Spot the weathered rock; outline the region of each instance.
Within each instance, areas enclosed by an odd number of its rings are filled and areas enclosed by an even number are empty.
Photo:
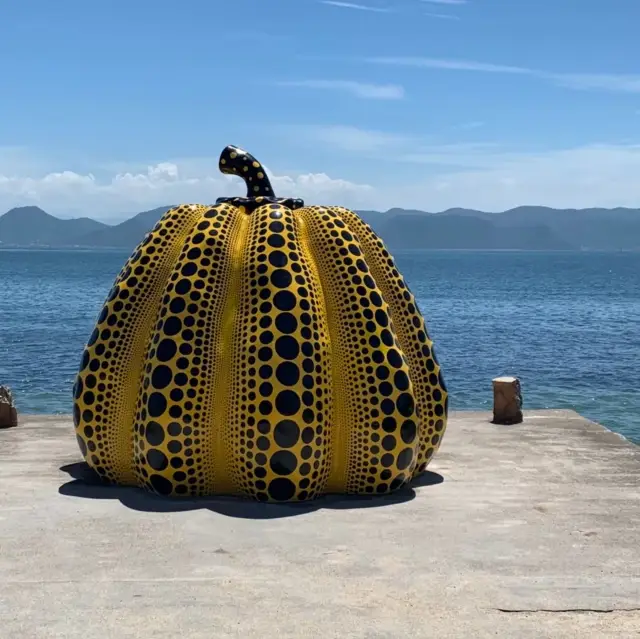
[[[521,385],[519,379],[514,377],[500,377],[493,379],[494,402],[493,411],[493,423],[509,425],[523,422]]]
[[[13,403],[13,399],[12,394],[9,388],[4,386],[0,386],[0,428],[16,427],[18,423],[17,418],[17,411]]]

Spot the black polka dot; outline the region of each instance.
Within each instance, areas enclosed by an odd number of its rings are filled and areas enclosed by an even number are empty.
[[[277,267],[283,267],[287,265],[288,260],[286,256],[282,251],[277,250],[272,252],[269,256],[269,261],[272,266]]]
[[[414,400],[411,394],[407,393],[402,393],[397,400],[397,404],[398,410],[403,416],[408,417],[412,417],[414,410]]]
[[[288,475],[294,472],[297,465],[297,458],[291,451],[278,451],[270,458],[270,466],[273,472],[278,475]]]
[[[400,370],[395,373],[394,378],[394,383],[397,389],[401,391],[406,391],[409,387],[409,379],[406,373]]]
[[[186,304],[183,298],[175,298],[170,302],[169,310],[173,313],[178,314],[184,311]]]
[[[291,284],[292,280],[292,276],[287,270],[283,269],[277,269],[272,273],[271,277],[271,281],[272,285],[278,288],[285,288]]]
[[[382,443],[382,447],[387,451],[391,451],[395,448],[396,442],[396,438],[392,435],[388,435],[383,438]]]
[[[387,398],[382,401],[381,406],[382,412],[386,415],[391,415],[395,410],[395,405],[393,401]]]
[[[173,340],[165,339],[160,342],[158,346],[156,354],[158,360],[162,362],[166,362],[172,359],[175,355],[177,351],[177,345]]]
[[[155,491],[161,495],[165,495],[166,496],[171,494],[173,486],[171,482],[163,476],[154,474],[150,478],[151,484]]]
[[[151,379],[151,382],[154,387],[158,389],[163,389],[167,387],[170,383],[172,379],[172,371],[168,366],[164,365],[158,365],[153,371]]]
[[[289,291],[279,291],[274,297],[273,301],[276,308],[281,311],[289,311],[293,309],[296,305],[296,299],[293,293]]]
[[[286,390],[279,393],[276,398],[276,409],[282,414],[286,416],[290,416],[297,413],[301,405],[300,399],[296,393],[290,390]]]
[[[98,328],[95,328],[91,335],[89,340],[88,342],[88,346],[92,346],[97,340],[99,336],[99,332]]]
[[[294,337],[286,335],[279,338],[278,339],[275,346],[277,354],[284,359],[291,360],[295,359],[298,355],[300,350],[298,343]]]
[[[277,329],[281,332],[285,334],[290,334],[295,332],[297,328],[298,324],[296,317],[293,314],[286,312],[279,314],[276,318],[275,324]]]
[[[398,456],[397,462],[397,466],[398,470],[404,470],[409,467],[413,458],[413,450],[410,448],[404,448]]]
[[[279,248],[283,247],[285,243],[285,239],[280,235],[270,235],[267,241],[270,246],[274,248]]]
[[[274,430],[274,438],[277,445],[283,448],[289,448],[294,446],[298,441],[300,434],[300,430],[297,424],[291,420],[283,420],[277,423]]]
[[[388,468],[392,466],[394,462],[394,457],[393,455],[389,453],[385,453],[382,457],[380,461],[380,463],[383,467]]]
[[[275,233],[279,233],[283,231],[284,229],[284,224],[279,221],[275,221],[277,222],[272,222],[269,226],[270,230]]]
[[[376,370],[376,376],[381,380],[387,380],[390,374],[389,369],[385,366],[379,366]]]
[[[386,382],[382,382],[379,386],[379,390],[380,394],[386,397],[389,397],[393,392],[393,387],[390,383],[385,381]]]
[[[375,313],[376,322],[381,326],[385,327],[387,326],[389,322],[387,313],[385,313],[382,309],[378,309]]]
[[[400,368],[403,363],[402,358],[396,349],[392,349],[387,353],[387,357],[389,364],[395,368]]]
[[[179,317],[174,316],[170,316],[164,323],[163,330],[166,335],[171,336],[178,334],[182,329],[182,323]]]
[[[88,452],[86,444],[82,437],[78,435],[76,435],[77,442],[80,448],[82,456],[86,457]]]
[[[182,275],[187,277],[191,276],[195,274],[197,270],[197,266],[196,263],[192,262],[188,262],[182,267],[181,272]]]
[[[280,477],[271,481],[268,488],[269,495],[275,500],[280,501],[286,501],[290,499],[294,496],[296,489],[295,485],[290,479]]]
[[[175,289],[176,293],[180,295],[184,295],[188,293],[191,288],[191,282],[187,279],[182,279],[176,284]]]
[[[280,383],[286,386],[293,386],[299,381],[300,373],[298,366],[292,362],[284,362],[279,364],[276,370],[276,377]]]
[[[401,429],[401,437],[404,443],[411,444],[415,440],[417,433],[417,427],[416,423],[412,420],[407,420],[402,423]]]
[[[151,417],[158,417],[162,415],[165,411],[167,407],[167,401],[162,393],[155,392],[150,395],[148,402],[148,412]]]
[[[265,365],[261,366],[259,370],[259,374],[262,379],[268,379],[272,376],[273,372],[273,370],[271,366]]]
[[[149,450],[147,454],[147,460],[149,464],[154,470],[161,471],[168,467],[168,460],[166,456],[163,452],[159,450],[154,448]]]
[[[145,436],[148,443],[152,446],[157,446],[161,445],[164,440],[165,436],[164,430],[160,424],[154,421],[150,421],[147,425],[145,429]]]

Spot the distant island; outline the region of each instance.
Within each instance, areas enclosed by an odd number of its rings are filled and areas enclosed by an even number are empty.
[[[361,217],[369,223],[391,249],[590,250],[640,250],[640,209],[617,208],[559,209],[537,206],[522,206],[499,213],[489,213],[476,210],[456,208],[436,213],[396,208],[385,211],[358,211]],[[132,250],[170,207],[166,206],[139,213],[119,224],[111,225],[86,217],[74,219],[61,219],[49,214],[39,207],[27,206],[12,209],[0,217],[0,248],[108,248]]]

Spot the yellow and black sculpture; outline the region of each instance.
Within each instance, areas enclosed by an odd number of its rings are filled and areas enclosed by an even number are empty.
[[[423,472],[439,445],[447,425],[447,394],[429,336],[415,300],[379,237],[355,213],[340,207],[305,206],[300,199],[276,199],[263,167],[250,155],[237,147],[227,147],[219,158],[221,171],[243,177],[249,191],[246,198],[220,198],[214,206],[182,205],[168,211],[130,257],[115,282],[84,351],[75,386],[74,419],[78,444],[87,462],[109,483],[140,486],[162,495],[181,496],[237,494],[263,501],[301,501],[329,493],[383,494],[396,489]]]

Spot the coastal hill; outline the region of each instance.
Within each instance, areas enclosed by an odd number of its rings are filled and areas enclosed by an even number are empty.
[[[640,209],[615,208],[555,209],[538,206],[522,206],[499,213],[489,213],[476,210],[456,208],[437,213],[395,208],[385,212],[373,211],[359,211],[360,216],[373,227],[391,249],[509,249],[534,250],[640,250]],[[139,213],[119,224],[109,225],[86,217],[74,219],[61,219],[51,215],[36,206],[13,208],[0,217],[0,247],[16,247],[86,248],[97,247],[132,250],[170,206],[166,206]]]
[[[54,246],[75,244],[78,239],[97,231],[109,229],[108,225],[86,217],[67,220],[62,220],[47,213],[35,205],[12,209],[0,217],[0,243],[23,246],[28,245],[47,245]]]

